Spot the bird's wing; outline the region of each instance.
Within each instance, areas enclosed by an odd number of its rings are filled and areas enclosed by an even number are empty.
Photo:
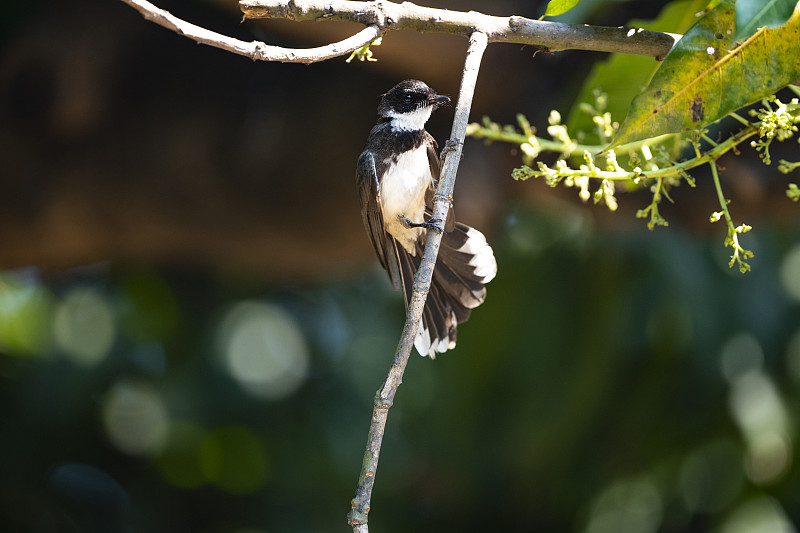
[[[393,240],[391,236],[387,234],[384,228],[383,210],[380,198],[378,177],[375,159],[372,151],[366,149],[360,156],[357,163],[357,181],[361,207],[362,219],[376,254],[382,266],[388,273],[394,287],[399,289],[401,281]]]

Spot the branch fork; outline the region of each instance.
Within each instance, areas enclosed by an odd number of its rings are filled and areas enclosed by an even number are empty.
[[[272,46],[260,41],[246,42],[211,31],[183,20],[145,0],[121,0],[135,9],[146,19],[197,42],[257,60],[308,64],[350,54],[371,43],[389,29],[408,29],[423,32],[445,33],[469,36],[476,32],[485,33],[488,42],[502,42],[531,45],[550,52],[569,49],[576,49],[646,55],[662,60],[681,36],[627,27],[606,27],[568,24],[535,20],[517,16],[503,17],[487,15],[474,11],[464,12],[422,7],[409,2],[397,3],[383,0],[368,2],[345,0],[240,0],[239,5],[245,19],[260,18],[275,18],[299,21],[304,20],[348,21],[364,24],[365,28],[348,38],[325,46],[306,49],[295,49]]]

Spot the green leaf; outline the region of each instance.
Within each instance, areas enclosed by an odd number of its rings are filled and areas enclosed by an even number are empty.
[[[548,4],[546,11],[543,17],[548,16],[556,16],[565,13],[575,7],[582,0],[551,0]]]
[[[800,5],[784,26],[773,29],[762,28],[743,42],[733,46],[734,20],[733,0],[722,0],[719,5],[700,19],[676,45],[659,68],[645,91],[633,100],[626,120],[609,148],[632,141],[664,134],[699,129],[733,111],[771,94],[800,76],[800,62],[797,58],[800,47]]]
[[[592,102],[592,93],[595,88],[600,89],[608,95],[606,110],[610,113],[613,120],[621,123],[625,117],[631,102],[646,86],[661,63],[650,57],[620,53],[611,55],[606,61],[599,61],[595,64],[591,73],[586,79],[575,102]],[[681,0],[667,4],[655,20],[631,20],[626,25],[654,31],[685,33],[697,19],[697,13],[703,11],[709,0]],[[569,130],[573,132],[581,131],[589,133],[594,130],[592,118],[575,104],[570,112],[567,122]]]
[[[789,19],[797,4],[797,0],[736,0],[736,9],[734,42],[749,37],[762,27],[774,28],[782,25]]]

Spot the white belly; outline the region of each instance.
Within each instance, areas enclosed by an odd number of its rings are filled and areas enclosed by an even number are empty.
[[[395,164],[390,165],[381,183],[380,195],[386,231],[396,238],[406,250],[413,254],[415,250],[415,243],[421,233],[426,230],[419,228],[407,228],[401,221],[401,216],[405,216],[414,223],[424,222],[425,194],[432,180],[427,153],[427,147],[424,143],[418,148],[401,155]]]

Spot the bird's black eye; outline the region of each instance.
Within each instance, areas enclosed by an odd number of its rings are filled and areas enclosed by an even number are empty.
[[[412,102],[413,98],[413,95],[410,93],[405,93],[404,96],[404,102],[408,103]]]

